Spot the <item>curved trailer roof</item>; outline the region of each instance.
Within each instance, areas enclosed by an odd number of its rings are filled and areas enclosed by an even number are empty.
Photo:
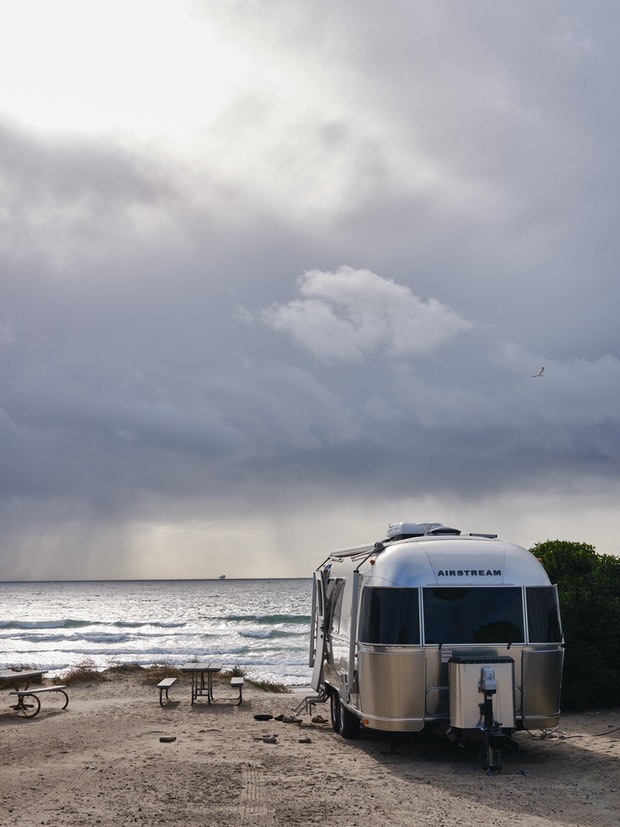
[[[489,537],[475,536],[426,535],[336,551],[329,556],[332,561],[349,558],[364,575],[364,585],[412,587],[427,586],[514,585],[543,586],[550,585],[550,581],[541,563],[531,552],[520,546]]]

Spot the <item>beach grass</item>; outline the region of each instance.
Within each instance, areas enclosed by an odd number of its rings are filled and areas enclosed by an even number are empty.
[[[94,662],[89,659],[85,659],[60,676],[53,677],[50,683],[69,685],[90,682],[101,682],[110,681],[122,676],[135,675],[138,680],[145,685],[157,684],[162,679],[168,677],[182,678],[184,674],[180,667],[165,663],[157,663],[145,667],[136,663],[112,664],[103,670],[96,668]],[[234,677],[244,677],[247,683],[266,692],[277,694],[289,691],[288,687],[283,684],[266,680],[257,680],[248,678],[245,670],[241,666],[235,665],[214,675],[214,682],[222,682],[227,681]],[[22,665],[18,669],[33,668]]]

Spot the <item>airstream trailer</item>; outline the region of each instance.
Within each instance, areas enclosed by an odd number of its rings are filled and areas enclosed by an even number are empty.
[[[332,727],[345,738],[356,738],[360,727],[399,732],[418,732],[426,728],[438,729],[455,740],[475,735],[483,741],[487,766],[498,769],[502,747],[516,730],[549,729],[559,724],[561,679],[564,652],[557,591],[537,558],[522,547],[499,540],[492,534],[466,534],[438,523],[399,523],[390,525],[386,539],[373,544],[333,551],[314,573],[309,662],[316,699],[330,702]]]

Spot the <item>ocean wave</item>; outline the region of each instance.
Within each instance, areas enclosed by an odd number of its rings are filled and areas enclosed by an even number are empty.
[[[308,674],[309,594],[307,581],[241,581],[227,581],[226,587],[206,581],[159,582],[155,585],[131,582],[47,584],[43,588],[29,584],[0,584],[0,602],[3,607],[3,618],[0,622],[0,666],[27,664],[48,670],[48,677],[59,675],[87,661],[102,670],[118,664],[137,664],[141,666],[164,663],[174,666],[192,660],[220,662],[227,668],[241,666],[249,677],[294,685],[307,683],[302,677]]]
[[[231,614],[220,617],[214,617],[208,619],[236,623],[251,622],[268,625],[277,624],[309,624],[311,620],[311,615],[272,614],[260,615],[256,614],[238,615]]]
[[[59,620],[35,621],[22,621],[14,620],[0,621],[0,630],[38,629],[74,628],[78,628],[93,625],[93,621],[88,621],[68,619],[61,619]]]
[[[247,629],[239,631],[239,636],[244,637],[266,639],[298,638],[303,637],[305,641],[307,635],[307,631],[306,629],[295,632],[274,629],[264,630],[256,630]]]
[[[151,627],[159,629],[176,628],[182,628],[188,624],[183,621],[176,622],[172,621],[165,622],[153,621],[132,622],[130,621],[114,621],[111,625],[121,628],[146,628]]]
[[[27,621],[14,620],[0,621],[0,632],[24,629],[28,630],[37,629],[43,630],[50,629],[77,629],[92,626],[109,626],[117,628],[133,628],[137,629],[150,627],[163,629],[172,628],[181,628],[187,625],[185,621],[175,621],[161,622],[148,620],[140,621],[121,621],[103,622],[99,620],[83,620],[66,618],[57,620]]]

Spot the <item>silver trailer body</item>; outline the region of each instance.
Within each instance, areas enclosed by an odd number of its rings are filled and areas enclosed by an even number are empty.
[[[310,661],[313,689],[331,698],[333,727],[345,737],[355,737],[361,721],[365,727],[388,731],[415,732],[429,726],[442,728],[454,737],[482,732],[505,736],[518,729],[549,729],[559,724],[561,679],[564,651],[557,594],[540,562],[527,549],[498,540],[494,535],[464,535],[438,524],[400,523],[390,527],[386,541],[333,552],[314,574]],[[501,748],[499,736],[491,745]]]

